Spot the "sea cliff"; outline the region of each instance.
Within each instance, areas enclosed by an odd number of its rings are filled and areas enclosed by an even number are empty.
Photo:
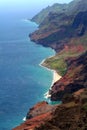
[[[87,92],[87,60],[87,1],[85,0],[74,0],[68,4],[62,5],[55,5],[59,8],[60,6],[60,10],[55,9],[55,11],[52,11],[50,6],[50,12],[47,12],[43,20],[40,20],[41,17],[44,11],[43,9],[41,13],[40,13],[35,16],[32,20],[40,24],[38,30],[37,30],[33,33],[29,35],[32,41],[36,42],[36,44],[40,44],[46,47],[50,47],[56,51],[56,55],[53,57],[48,58],[44,61],[43,65],[48,68],[54,70],[59,74],[62,76],[59,80],[54,83],[49,91],[50,95],[50,100],[55,101],[61,100],[63,104],[57,105],[59,104],[52,106],[47,103],[48,102],[43,102],[36,105],[32,108],[29,111],[27,115],[27,120],[21,125],[14,129],[12,130],[77,130],[75,129],[82,130],[86,130],[87,128]],[[53,10],[54,6],[52,6]],[[48,10],[48,8],[45,9]]]

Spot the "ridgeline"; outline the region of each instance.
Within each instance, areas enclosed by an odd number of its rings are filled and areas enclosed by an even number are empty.
[[[29,110],[28,114],[27,115],[27,120],[22,124],[14,129],[12,130],[86,130],[87,128],[87,74],[87,0],[74,0],[68,4],[55,4],[44,9],[38,14],[32,18],[32,22],[33,21],[39,24],[39,29],[29,35],[32,41],[33,41],[37,44],[39,44],[46,47],[50,47],[56,51],[56,55],[53,57],[47,58],[43,65],[51,69],[53,69],[57,71],[62,77],[62,78],[55,83],[53,85],[50,91],[48,92],[52,95],[50,99],[54,101],[62,100],[62,104],[58,105],[59,104],[55,105],[54,106],[50,105],[46,102],[39,103]]]

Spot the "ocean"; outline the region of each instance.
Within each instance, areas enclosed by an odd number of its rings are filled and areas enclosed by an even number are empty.
[[[50,56],[55,54],[55,52],[50,48],[45,48],[40,45],[35,44],[35,43],[30,41],[29,34],[33,32],[34,30],[38,29],[38,25],[26,19],[15,17],[15,18],[8,16],[7,18],[5,17],[1,18],[0,23],[0,130],[10,130],[18,125],[23,122],[23,119],[26,115],[30,107],[31,108],[37,102],[45,100],[44,95],[50,87],[52,80],[53,76],[53,72],[50,71],[44,68],[39,65],[42,60]]]

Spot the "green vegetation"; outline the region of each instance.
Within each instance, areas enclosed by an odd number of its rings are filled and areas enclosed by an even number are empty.
[[[56,57],[58,56],[54,56],[54,57],[46,59],[46,61],[42,64],[45,65],[47,67],[57,71],[60,75],[64,75],[67,69],[67,65],[64,60],[65,59],[58,57],[60,56]]]
[[[43,22],[46,17],[47,17],[50,12],[55,12],[53,13],[57,12],[61,13],[65,11],[67,9],[68,5],[66,4],[55,4],[51,6],[48,6],[48,7],[44,9],[35,16],[32,18],[32,22],[33,21],[39,24]]]
[[[73,50],[71,51],[70,49],[69,51],[65,51],[61,52],[58,54],[57,54],[53,57],[51,57],[45,60],[46,61],[42,64],[45,66],[54,70],[55,70],[62,76],[66,73],[68,65],[67,67],[66,59],[68,58],[75,57],[76,57],[80,55],[81,53],[82,52],[77,53],[79,52]]]
[[[59,4],[57,3],[51,6],[49,6],[46,8],[45,8],[41,11],[35,16],[32,18],[32,22],[33,21],[37,23],[40,24],[44,21],[45,17],[47,19],[48,14],[51,12],[60,14],[64,13],[69,16],[69,15],[76,14],[81,11],[83,11],[87,10],[87,0],[83,0],[80,5],[79,2],[81,0],[71,0],[73,1],[68,4]]]
[[[72,41],[70,42],[70,44],[74,43],[74,45],[78,46],[77,45],[82,45],[87,50],[87,34],[83,35],[82,37],[73,38]],[[72,42],[72,43],[71,42]]]

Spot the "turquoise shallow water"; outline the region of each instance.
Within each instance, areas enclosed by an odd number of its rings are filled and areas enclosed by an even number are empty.
[[[53,73],[42,67],[38,65],[43,59],[49,56],[54,55],[55,52],[51,49],[49,48],[45,48],[30,41],[29,36],[28,38],[29,33],[30,33],[37,29],[38,26],[36,24],[24,19],[9,19],[3,20],[3,18],[0,22],[0,130],[10,130],[14,127],[20,124],[25,116],[30,107],[31,107],[36,103],[39,101],[45,100],[44,98],[44,94],[49,88],[51,84],[53,76]]]

